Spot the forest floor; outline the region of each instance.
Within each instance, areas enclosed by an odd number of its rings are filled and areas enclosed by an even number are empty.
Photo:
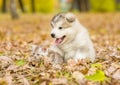
[[[82,24],[86,27],[87,27],[90,33],[91,38],[94,44],[96,51],[96,61],[93,63],[82,62],[78,64],[72,64],[64,63],[61,65],[57,67],[55,67],[50,64],[45,60],[34,62],[36,61],[28,61],[28,59],[31,55],[30,48],[30,44],[34,44],[43,46],[47,47],[51,45],[52,41],[52,39],[50,36],[50,29],[51,31],[50,23],[51,17],[55,15],[53,14],[45,14],[47,15],[39,14],[29,14],[21,15],[21,17],[17,20],[11,20],[10,16],[8,15],[0,15],[0,85],[120,85],[120,13],[82,13],[80,14],[76,14],[81,23]]]

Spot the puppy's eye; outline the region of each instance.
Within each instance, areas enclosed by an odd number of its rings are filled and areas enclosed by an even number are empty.
[[[59,29],[62,29],[62,27],[59,27]]]

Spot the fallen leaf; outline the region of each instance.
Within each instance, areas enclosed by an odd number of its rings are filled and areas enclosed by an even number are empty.
[[[66,78],[53,78],[55,79],[51,79],[53,80],[51,81],[53,85],[64,85],[68,83],[66,82],[68,82]]]
[[[5,75],[5,78],[8,83],[8,85],[13,85],[12,80],[13,79],[11,74],[9,73],[11,72],[7,72]]]
[[[120,80],[120,69],[118,70],[117,71],[113,73],[112,77],[115,79]]]
[[[25,65],[27,63],[23,60],[17,60],[16,63],[16,65],[21,66]]]
[[[72,77],[75,79],[78,84],[83,85],[85,84],[86,80],[85,81],[85,76],[80,72],[78,71],[76,71],[72,73]]]
[[[9,85],[5,79],[1,78],[0,79],[0,85]]]
[[[23,80],[24,85],[30,85],[29,81],[24,77],[22,78]]]
[[[103,71],[99,70],[97,70],[96,73],[88,76],[85,76],[86,79],[94,81],[105,81],[106,77]]]

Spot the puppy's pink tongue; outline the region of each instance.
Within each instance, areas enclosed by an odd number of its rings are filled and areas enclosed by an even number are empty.
[[[55,41],[55,44],[58,45],[62,42],[62,39],[61,38],[57,38]]]

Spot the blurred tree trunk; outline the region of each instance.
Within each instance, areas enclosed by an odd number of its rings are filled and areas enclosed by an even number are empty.
[[[79,10],[80,11],[88,11],[90,9],[90,5],[89,0],[73,0],[72,2],[72,6],[70,10],[73,10],[75,8]]]
[[[116,3],[119,4],[120,2],[120,0],[116,0]]]
[[[116,5],[116,9],[119,10],[120,10],[119,3],[120,5],[120,0],[115,0]]]
[[[16,4],[15,0],[10,0],[10,10],[12,18],[15,19],[19,18],[18,13],[17,15]]]
[[[7,0],[2,0],[2,12],[5,13],[7,12],[6,1]]]
[[[89,0],[80,0],[80,10],[83,11],[88,11],[90,7],[89,4]]]
[[[35,11],[35,0],[31,0],[31,6],[32,8],[31,7],[33,14]]]
[[[80,0],[76,0],[75,4],[76,3],[76,5],[79,11],[81,11],[81,7],[80,7]],[[75,0],[74,0],[75,1]]]
[[[85,0],[86,7],[86,11],[89,11],[90,9],[90,0]]]
[[[18,2],[23,13],[24,11],[25,13],[24,4],[23,6],[23,1],[22,0],[18,0]]]
[[[73,9],[79,9],[77,10],[81,11],[80,8],[80,0],[72,0],[72,5],[70,9],[71,12]]]

